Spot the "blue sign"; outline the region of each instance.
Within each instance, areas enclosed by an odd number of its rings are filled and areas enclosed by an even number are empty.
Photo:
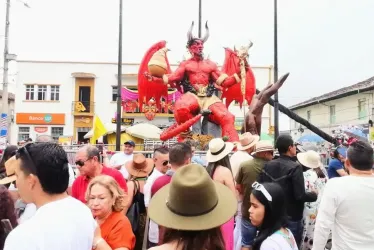
[[[0,137],[6,137],[7,135],[7,125],[8,127],[7,119],[7,115],[6,113],[2,113],[1,115],[0,126]]]
[[[44,121],[47,123],[53,122],[52,121],[52,116],[50,114],[46,114],[44,117]]]

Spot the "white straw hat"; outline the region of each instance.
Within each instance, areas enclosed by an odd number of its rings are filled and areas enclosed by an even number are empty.
[[[316,152],[312,150],[308,150],[307,152],[299,153],[297,154],[297,158],[300,163],[304,166],[312,169],[321,167],[322,166],[321,159],[319,153]]]
[[[247,132],[239,136],[239,143],[237,143],[237,149],[240,150],[246,150],[254,146],[259,141],[260,137],[257,135],[253,135],[249,132]]]
[[[207,151],[206,158],[208,162],[216,162],[220,160],[226,156],[233,150],[234,146],[234,144],[230,142],[225,142],[220,138],[213,138],[209,143],[209,150]]]

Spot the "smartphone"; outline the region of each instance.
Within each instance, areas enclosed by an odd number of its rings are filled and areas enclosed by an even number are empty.
[[[2,219],[1,222],[5,234],[9,234],[13,229],[13,226],[11,224],[9,219]]]
[[[98,147],[100,154],[103,154],[103,145],[98,145]]]

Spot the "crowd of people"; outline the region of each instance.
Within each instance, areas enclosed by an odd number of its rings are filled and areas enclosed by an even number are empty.
[[[151,159],[134,152],[135,143],[131,140],[124,143],[123,150],[109,159],[105,152],[92,145],[86,145],[79,149],[75,156],[76,172],[69,163],[66,152],[49,137],[41,137],[20,147],[10,145],[5,150],[0,165],[0,249],[11,250],[32,249],[45,250],[87,250],[91,249],[104,250],[178,249],[189,250],[294,250],[298,249],[307,250],[343,249],[368,250],[374,247],[374,201],[373,150],[367,142],[355,141],[345,150],[338,147],[327,169],[322,165],[319,154],[312,150],[299,153],[291,136],[281,135],[274,145],[268,141],[263,141],[256,135],[244,132],[237,143],[226,142],[220,138],[211,139],[205,160],[194,154],[194,141],[189,141],[155,149]],[[280,155],[274,158],[276,149]]]

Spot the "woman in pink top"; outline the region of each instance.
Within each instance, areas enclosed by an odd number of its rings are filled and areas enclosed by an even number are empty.
[[[209,149],[206,156],[207,157],[208,165],[207,170],[212,179],[221,183],[228,187],[232,191],[235,196],[237,195],[235,188],[234,179],[231,168],[229,156],[230,152],[232,152],[234,145],[229,142],[225,142],[219,138],[215,138],[210,141],[209,145]],[[234,244],[233,234],[234,228],[234,216],[227,222],[221,226],[222,233],[225,243],[226,250],[233,250]]]

